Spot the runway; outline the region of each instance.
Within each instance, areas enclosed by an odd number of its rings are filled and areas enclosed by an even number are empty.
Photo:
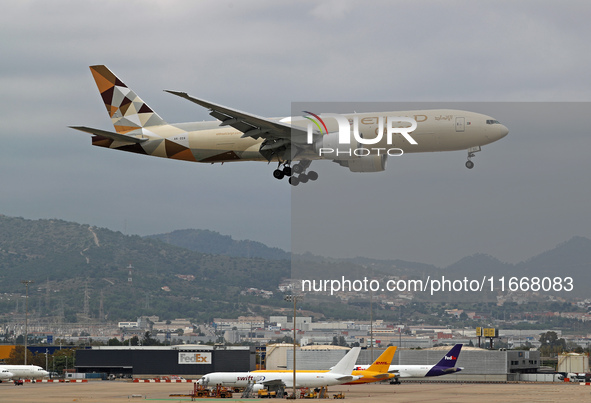
[[[447,403],[483,401],[521,402],[575,402],[588,401],[591,397],[591,386],[582,386],[578,384],[558,383],[548,384],[544,383],[496,384],[465,384],[411,383],[399,385],[379,384],[336,386],[329,388],[330,398],[335,393],[343,391],[348,402],[400,402],[405,403],[428,402]],[[30,383],[18,387],[8,383],[0,383],[0,402],[39,403],[59,403],[70,402],[93,403],[117,403],[138,401],[186,402],[191,398],[172,398],[169,394],[188,393],[193,387],[188,383],[136,383],[120,381],[94,381],[86,383]],[[207,401],[252,401],[261,399],[239,399],[240,394],[236,394],[234,399],[207,399]]]

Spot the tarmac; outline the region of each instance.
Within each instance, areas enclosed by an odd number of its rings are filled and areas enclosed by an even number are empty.
[[[577,383],[522,383],[500,384],[450,383],[410,383],[398,385],[376,384],[341,386],[329,387],[329,398],[341,391],[345,393],[345,402],[426,402],[433,403],[489,401],[510,402],[579,402],[591,400],[591,386],[582,386]],[[0,402],[37,403],[59,403],[70,402],[93,403],[114,403],[151,401],[156,402],[182,402],[191,401],[190,397],[170,397],[170,394],[189,393],[192,389],[192,383],[137,383],[118,381],[93,381],[86,383],[28,383],[22,386],[15,386],[11,383],[5,382],[0,384]],[[239,399],[240,394],[235,394],[233,399],[195,399],[197,400],[235,402],[261,400],[259,399]]]

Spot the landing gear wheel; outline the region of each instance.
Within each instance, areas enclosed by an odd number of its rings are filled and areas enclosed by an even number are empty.
[[[471,161],[470,160],[466,161],[466,165],[465,163],[466,168],[471,169],[474,167],[474,163]]]
[[[284,166],[283,170],[283,174],[286,176],[291,176],[292,174],[292,168],[289,166]]]
[[[299,177],[291,176],[288,181],[292,186],[296,186],[299,184],[299,180],[298,178]]]
[[[281,169],[277,169],[273,171],[273,176],[277,179],[281,180],[285,176],[284,171],[280,170]]]
[[[314,181],[318,179],[318,173],[314,171],[310,171],[309,173],[308,171],[307,177],[312,181]]]
[[[301,164],[298,163],[292,167],[293,172],[297,174],[303,173],[304,169]]]
[[[303,183],[307,183],[309,179],[308,175],[306,174],[300,174],[298,177],[299,182]]]

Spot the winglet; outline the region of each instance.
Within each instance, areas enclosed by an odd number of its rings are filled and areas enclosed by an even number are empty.
[[[331,368],[330,373],[335,373],[340,374],[351,375],[361,349],[360,347],[353,347],[335,366]]]

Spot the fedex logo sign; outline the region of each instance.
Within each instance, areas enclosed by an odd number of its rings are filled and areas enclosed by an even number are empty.
[[[447,360],[457,360],[457,357],[456,357],[452,355],[453,356],[446,356],[444,357],[446,361]]]
[[[211,353],[207,352],[179,352],[178,360],[178,364],[212,364],[212,360]]]

